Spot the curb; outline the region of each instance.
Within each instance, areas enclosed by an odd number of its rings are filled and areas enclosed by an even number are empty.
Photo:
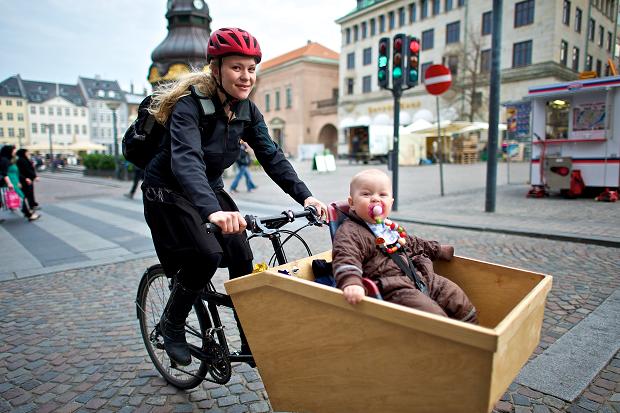
[[[587,244],[604,246],[614,248],[620,248],[620,241],[602,237],[588,236],[590,237],[581,236],[569,233],[546,233],[509,228],[492,227],[481,225],[466,224],[454,223],[445,221],[427,220],[423,220],[412,218],[398,216],[398,220],[405,222],[414,223],[423,225],[436,226],[458,229],[470,230],[482,232],[488,232],[538,238]]]

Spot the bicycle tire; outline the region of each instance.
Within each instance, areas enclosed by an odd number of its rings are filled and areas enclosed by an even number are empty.
[[[170,280],[165,274],[161,265],[153,265],[146,270],[141,280],[136,299],[137,309],[141,335],[150,358],[155,367],[165,380],[172,385],[180,389],[189,389],[199,386],[208,371],[208,366],[206,362],[193,357],[190,365],[180,368],[193,374],[188,374],[173,368],[170,360],[163,347],[163,340],[157,326],[170,294]],[[202,300],[197,300],[187,319],[186,323],[196,331],[200,331],[201,338],[197,337],[186,328],[186,339],[199,347],[203,346],[206,335],[206,331],[210,326],[210,319]]]

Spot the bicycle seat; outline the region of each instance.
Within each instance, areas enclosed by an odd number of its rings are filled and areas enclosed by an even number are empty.
[[[333,240],[335,236],[336,232],[338,228],[347,217],[348,216],[344,215],[349,213],[349,205],[347,201],[335,201],[329,204],[327,208],[328,212],[329,222],[329,226],[331,238]]]

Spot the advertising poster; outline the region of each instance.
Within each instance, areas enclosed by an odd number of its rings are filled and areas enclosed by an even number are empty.
[[[605,130],[605,116],[606,114],[604,102],[597,102],[595,103],[583,103],[574,107],[573,112],[573,131],[577,132],[599,130]]]

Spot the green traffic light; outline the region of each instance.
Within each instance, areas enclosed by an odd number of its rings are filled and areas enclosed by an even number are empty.
[[[395,69],[394,67],[392,74],[394,78],[400,78],[402,75],[402,69],[400,67],[396,67]]]
[[[384,80],[386,76],[385,71],[384,72],[383,70],[378,72],[378,76],[379,80]]]
[[[418,78],[418,71],[413,69],[409,71],[409,78],[413,80],[417,80]]]
[[[379,67],[382,68],[387,66],[388,60],[387,56],[379,56],[378,63]]]

